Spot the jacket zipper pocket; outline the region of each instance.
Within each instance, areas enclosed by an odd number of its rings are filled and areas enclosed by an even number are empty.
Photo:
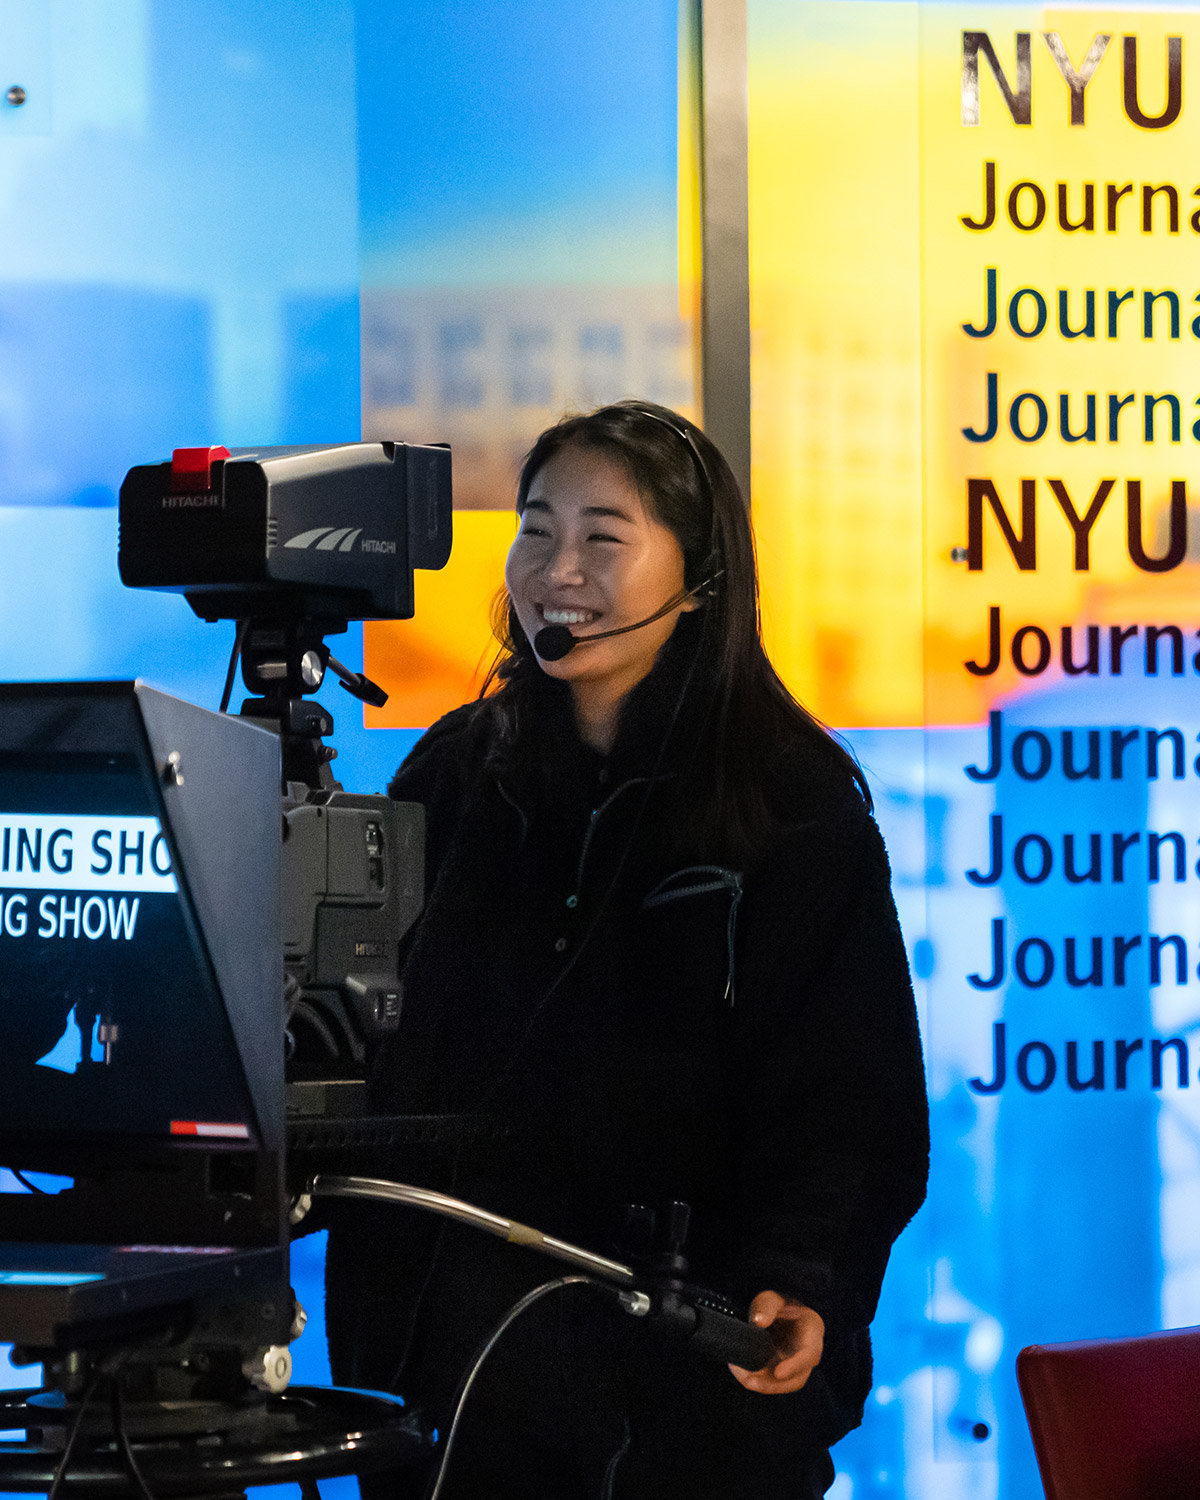
[[[736,918],[743,891],[743,878],[741,872],[711,865],[698,865],[679,870],[666,877],[642,901],[642,910],[649,910],[673,900],[726,890],[731,893],[727,927],[727,981],[723,997],[732,1009],[735,1001],[734,965]],[[686,884],[675,884],[686,877],[696,877]]]

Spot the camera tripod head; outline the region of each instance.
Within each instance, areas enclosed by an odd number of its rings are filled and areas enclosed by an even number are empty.
[[[381,708],[387,701],[387,693],[363,674],[356,673],[333,657],[324,639],[326,633],[345,630],[345,622],[319,623],[251,619],[239,623],[223,707],[227,704],[237,660],[240,655],[242,680],[253,696],[243,703],[239,714],[280,733],[283,784],[301,784],[313,790],[338,790],[329,767],[337,752],[323,741],[335,728],[332,714],[309,696],[317,692],[332,671],[346,691],[363,702]]]

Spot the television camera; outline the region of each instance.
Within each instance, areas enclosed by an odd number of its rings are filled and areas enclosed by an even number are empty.
[[[0,1341],[15,1344],[14,1359],[45,1365],[46,1391],[4,1402],[0,1429],[25,1429],[24,1443],[0,1443],[0,1489],[58,1489],[71,1466],[71,1489],[198,1494],[395,1463],[429,1450],[423,1421],[389,1397],[288,1389],[291,1342],[304,1327],[288,1278],[289,1229],[316,1197],[371,1197],[445,1214],[551,1255],[611,1287],[625,1308],[710,1354],[758,1368],[771,1346],[729,1303],[687,1285],[682,1205],[671,1214],[668,1242],[651,1276],[431,1191],[356,1175],[368,1144],[395,1147],[478,1128],[479,1121],[368,1116],[365,1077],[370,1046],[400,1024],[399,946],[423,906],[423,808],[344,791],[332,776],[332,714],[312,697],[330,672],[354,698],[380,705],[386,695],[332,655],[325,640],[357,620],[411,617],[414,570],[444,567],[451,545],[451,462],[448,447],[384,442],[319,447],[176,450],[171,461],[132,468],[120,490],[118,566],[124,584],[180,592],[202,620],[237,622],[221,712],[213,713],[131,682],[0,685],[0,1166],[17,1174],[62,1173],[65,1190],[0,1194]],[[249,696],[236,716],[227,713],[238,661]]]
[[[362,1078],[368,1045],[399,1024],[398,946],[422,907],[423,811],[419,806],[345,792],[331,774],[333,717],[311,698],[331,671],[352,696],[380,707],[388,695],[332,656],[324,637],[346,631],[348,620],[408,618],[414,613],[414,570],[443,568],[451,547],[451,459],[448,447],[383,442],[315,448],[177,450],[170,464],[136,466],[128,475],[120,493],[119,570],[126,585],[180,591],[201,619],[238,621],[222,709],[226,709],[238,660],[249,697],[239,715],[279,734],[283,788],[283,942],[287,977],[289,1112],[302,1117],[351,1119],[365,1112]]]

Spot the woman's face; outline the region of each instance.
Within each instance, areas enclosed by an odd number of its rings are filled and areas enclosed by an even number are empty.
[[[596,450],[570,444],[557,452],[539,471],[530,485],[520,529],[507,557],[506,584],[522,627],[531,644],[545,625],[566,625],[581,643],[589,634],[630,625],[654,613],[684,588],[684,557],[676,536],[649,513],[626,469]],[[628,634],[577,647],[559,661],[540,661],[543,672],[571,683],[577,692],[590,687],[615,704],[649,672],[661,647],[671,635],[680,612],[698,607],[690,598],[658,620]]]

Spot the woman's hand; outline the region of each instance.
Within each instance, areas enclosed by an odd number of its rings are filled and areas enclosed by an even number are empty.
[[[824,1323],[820,1315],[810,1308],[772,1291],[762,1291],[754,1298],[750,1310],[750,1322],[756,1326],[769,1329],[776,1348],[775,1357],[759,1371],[749,1372],[733,1365],[728,1366],[735,1377],[746,1389],[764,1394],[786,1394],[802,1389],[823,1353]]]

